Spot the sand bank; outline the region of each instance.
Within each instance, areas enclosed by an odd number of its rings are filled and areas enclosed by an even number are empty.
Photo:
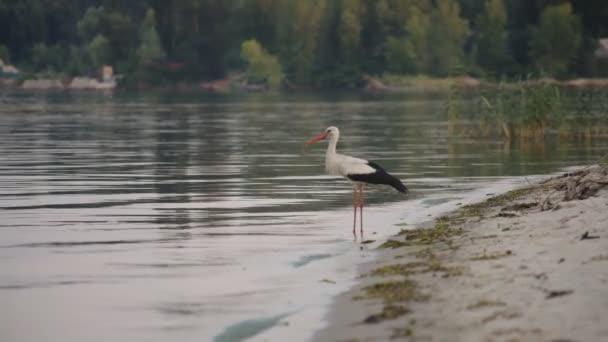
[[[607,172],[598,166],[558,177],[495,197],[479,204],[467,206],[421,227],[407,227],[397,236],[383,244],[379,258],[361,267],[359,284],[338,297],[330,313],[328,327],[315,336],[314,341],[381,341],[402,339],[417,341],[608,341],[608,186]]]

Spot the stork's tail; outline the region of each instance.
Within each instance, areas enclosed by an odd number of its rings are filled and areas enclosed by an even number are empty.
[[[390,182],[389,184],[393,187],[398,191],[405,194],[408,193],[408,190],[406,186],[397,178],[391,175],[388,175],[391,177]]]

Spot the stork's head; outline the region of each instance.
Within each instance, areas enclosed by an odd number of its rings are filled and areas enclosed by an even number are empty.
[[[338,128],[334,126],[330,126],[322,133],[308,141],[306,144],[309,145],[328,138],[331,140],[332,139],[337,139],[339,136],[339,130]]]

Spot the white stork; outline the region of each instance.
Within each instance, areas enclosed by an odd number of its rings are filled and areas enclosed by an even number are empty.
[[[373,162],[337,153],[336,148],[340,133],[338,127],[330,126],[322,133],[308,141],[306,144],[310,145],[324,139],[329,138],[329,142],[326,154],[325,161],[326,172],[330,175],[339,175],[348,179],[352,182],[354,187],[353,198],[354,216],[353,225],[353,234],[356,238],[356,227],[357,205],[360,209],[360,226],[361,238],[363,235],[363,189],[366,184],[382,184],[391,186],[401,193],[407,193],[407,189],[403,183],[397,178],[389,174],[379,165]]]

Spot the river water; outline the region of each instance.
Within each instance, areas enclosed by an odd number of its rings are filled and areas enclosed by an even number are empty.
[[[164,94],[142,95],[17,93],[0,95],[0,335],[1,341],[235,341],[250,337],[254,340],[307,340],[323,324],[325,309],[332,297],[352,284],[358,264],[373,259],[374,246],[406,225],[426,220],[443,211],[526,182],[530,176],[558,172],[570,166],[590,163],[605,153],[602,142],[575,143],[551,140],[543,144],[507,144],[502,141],[448,137],[443,96],[391,98],[347,96],[275,96],[271,95],[213,96]],[[352,240],[352,189],[348,182],[323,175],[324,142],[305,150],[304,142],[331,124],[341,128],[340,151],[374,160],[404,181],[412,192],[407,197],[389,188],[369,188],[366,194],[366,238],[377,241],[364,246]]]

